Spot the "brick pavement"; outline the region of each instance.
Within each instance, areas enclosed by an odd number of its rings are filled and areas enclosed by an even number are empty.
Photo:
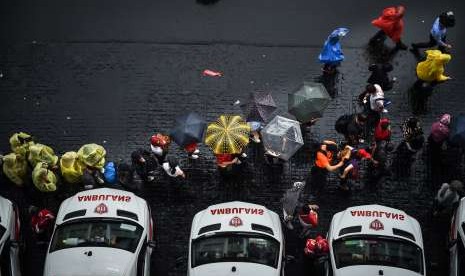
[[[231,105],[237,98],[244,102],[250,92],[258,90],[270,92],[282,111],[286,109],[287,93],[298,87],[303,80],[313,80],[321,74],[320,67],[316,60],[319,49],[299,47],[267,47],[214,44],[210,45],[161,45],[145,43],[51,43],[3,45],[0,57],[1,70],[4,76],[0,81],[1,100],[0,105],[0,135],[4,141],[0,146],[4,152],[8,150],[8,137],[15,131],[22,130],[33,134],[37,140],[50,145],[61,153],[70,150],[77,150],[82,143],[93,142],[100,143],[106,147],[109,160],[128,159],[130,152],[138,147],[148,145],[148,137],[156,131],[169,131],[175,116],[188,110],[197,112],[210,121],[223,113],[240,113],[239,107]],[[256,146],[249,146],[250,161],[244,178],[230,183],[223,183],[217,174],[212,154],[205,146],[201,145],[202,157],[197,161],[188,161],[176,146],[171,146],[171,152],[182,158],[181,164],[188,176],[185,181],[174,181],[160,173],[158,184],[145,187],[143,195],[151,204],[157,226],[155,230],[160,246],[155,258],[156,275],[185,275],[185,265],[176,266],[176,258],[186,255],[191,219],[196,212],[214,203],[238,199],[263,204],[278,212],[283,191],[294,181],[306,179],[311,167],[309,147],[307,143],[280,172],[265,165],[262,159],[262,150]],[[401,180],[390,178],[375,192],[368,192],[361,181],[360,188],[347,198],[337,193],[335,176],[331,176],[328,186],[319,200],[321,225],[316,231],[326,232],[332,214],[352,205],[373,203],[384,204],[404,210],[418,219],[423,227],[428,261],[444,261],[437,232],[427,214],[433,194],[426,168],[426,154],[419,154],[418,159],[413,165],[411,177]],[[355,98],[362,90],[368,77],[368,57],[365,48],[345,49],[346,59],[337,82],[338,96],[331,102],[324,115],[306,136],[306,142],[326,138],[341,139],[334,130],[334,123],[338,116],[356,111]],[[395,71],[391,74],[399,79],[393,90],[386,93],[393,102],[388,115],[394,122],[394,141],[400,141],[400,122],[411,115],[407,91],[414,81],[414,60],[409,52],[401,52],[394,60]],[[451,66],[454,80],[440,86],[432,99],[429,113],[420,117],[427,134],[432,121],[442,112],[457,114],[462,110],[462,96],[458,93],[463,87],[464,74],[457,65],[464,64],[463,58],[453,59]],[[296,255],[300,252],[300,241],[288,232],[288,253]],[[224,77],[217,78],[202,77],[201,71],[207,68],[224,72]],[[0,189],[3,194],[16,197],[8,184],[4,183]],[[31,259],[27,262],[40,267],[41,261]],[[43,254],[43,249],[33,248],[32,254]],[[29,275],[41,275],[38,269]],[[459,173],[464,174],[460,166]]]

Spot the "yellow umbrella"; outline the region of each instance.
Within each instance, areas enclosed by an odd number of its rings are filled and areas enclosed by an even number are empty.
[[[97,144],[85,144],[77,151],[79,161],[88,166],[100,169],[102,169],[105,164],[105,162],[106,150],[101,146]]]
[[[245,146],[249,143],[250,126],[239,116],[235,115],[221,115],[218,120],[208,125],[205,140],[205,144],[210,146],[215,154],[225,154],[223,153],[235,154],[240,153]]]

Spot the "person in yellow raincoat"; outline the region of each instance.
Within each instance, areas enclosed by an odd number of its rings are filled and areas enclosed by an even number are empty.
[[[83,171],[85,167],[85,165],[81,163],[78,159],[78,155],[75,151],[71,151],[64,154],[63,154],[60,160],[60,165],[61,173],[66,182],[74,184],[75,183],[79,183],[83,174]]]
[[[106,150],[101,146],[97,144],[86,144],[81,147],[77,152],[80,163],[81,162],[87,166],[101,170],[102,170],[105,164],[105,160]]]
[[[39,191],[44,192],[51,192],[56,191],[57,187],[56,185],[57,183],[57,178],[55,174],[49,169],[49,165],[47,163],[43,162],[39,162],[35,167],[32,173],[32,179],[35,186]]]
[[[15,153],[21,154],[25,156],[27,156],[27,155],[29,151],[29,147],[34,144],[32,136],[26,133],[22,132],[17,132],[19,133],[15,133],[10,137],[9,141],[11,148],[11,150]]]
[[[44,162],[48,164],[51,168],[57,166],[58,158],[55,154],[54,150],[48,146],[42,144],[36,143],[38,144],[31,145],[29,148],[29,154],[28,159],[30,163],[33,168],[40,162]]]
[[[16,153],[11,153],[3,156],[3,166],[2,166],[4,174],[14,183],[19,186],[23,186],[23,185],[26,180],[27,176],[27,170],[28,166],[24,155]]]
[[[444,67],[451,59],[451,55],[442,53],[440,50],[428,50],[424,52],[427,54],[426,60],[418,63],[416,70],[417,75],[419,79],[426,82],[435,84],[439,82],[443,82],[450,79],[450,77],[444,75]]]

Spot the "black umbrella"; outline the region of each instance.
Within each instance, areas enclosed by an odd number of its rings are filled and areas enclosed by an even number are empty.
[[[452,143],[458,145],[459,145],[465,148],[465,115],[461,114],[463,115],[455,116],[454,117],[453,115],[450,129],[451,129],[449,138]]]
[[[191,111],[190,113],[180,116],[175,119],[175,127],[170,131],[170,136],[179,146],[183,147],[191,143],[197,143],[203,140],[203,135],[206,128],[206,122],[197,114]]]
[[[263,93],[258,92],[254,93],[251,93],[249,99],[248,103],[244,106],[243,106],[245,114],[246,120],[250,122],[251,121],[266,122],[272,117],[272,115],[277,108],[276,104],[272,97],[270,93]]]
[[[320,83],[308,82],[304,82],[304,85],[299,89],[293,93],[288,95],[288,111],[293,115],[301,122],[307,122],[315,118],[321,117],[323,112],[329,103],[331,99],[325,87]]]

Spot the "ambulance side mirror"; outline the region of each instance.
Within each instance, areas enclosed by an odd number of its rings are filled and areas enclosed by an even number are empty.
[[[151,240],[147,242],[148,247],[152,248],[153,249],[157,247],[157,245],[155,241]]]
[[[291,255],[286,255],[284,259],[284,261],[286,264],[295,262],[295,257]]]

